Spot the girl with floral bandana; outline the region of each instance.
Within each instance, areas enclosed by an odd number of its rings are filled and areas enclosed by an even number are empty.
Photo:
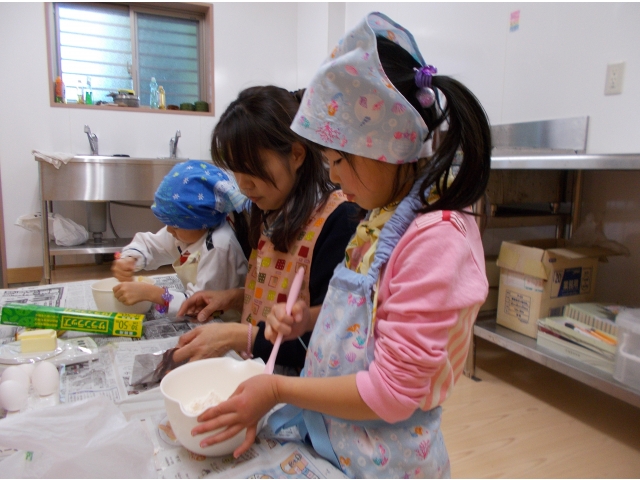
[[[192,160],[175,165],[158,186],[151,209],[154,214],[166,226],[157,232],[140,232],[135,235],[131,243],[122,249],[112,266],[112,271],[115,277],[122,282],[113,288],[115,297],[124,304],[130,305],[143,301],[155,302],[157,311],[170,316],[175,316],[185,300],[196,292],[207,289],[221,290],[238,287],[244,283],[247,270],[247,261],[237,237],[227,218],[232,215],[238,219],[247,200],[240,192],[233,178],[219,168],[207,162]],[[152,270],[171,263],[184,288],[184,293],[151,284],[133,281],[135,272],[142,270]]]
[[[345,259],[335,270],[321,311],[315,323],[306,315],[304,301],[297,302],[298,312],[288,316],[280,304],[269,314],[266,336],[273,341],[279,332],[286,339],[313,330],[301,378],[260,375],[241,384],[230,399],[200,414],[194,434],[223,429],[202,441],[203,446],[218,443],[247,427],[245,442],[233,453],[238,456],[253,443],[258,420],[278,404],[287,403],[268,418],[272,430],[296,425],[302,439],[311,442],[315,450],[352,478],[450,477],[449,459],[440,428],[442,407],[461,373],[469,348],[474,320],[488,292],[480,231],[470,208],[484,193],[490,170],[490,130],[485,112],[473,94],[456,80],[437,74],[437,69],[425,63],[411,34],[381,13],[371,13],[345,35],[311,81],[291,129],[324,147],[331,179],[340,185],[347,197],[369,211],[347,247]],[[447,128],[432,146],[434,132],[445,123]]]

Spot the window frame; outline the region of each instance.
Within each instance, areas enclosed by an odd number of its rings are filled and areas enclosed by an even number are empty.
[[[197,15],[199,23],[199,48],[201,55],[199,81],[200,97],[209,103],[209,112],[201,112],[182,110],[161,110],[142,105],[136,108],[125,108],[114,105],[95,105],[55,103],[55,80],[60,71],[60,55],[55,26],[55,7],[54,2],[46,2],[45,11],[49,85],[49,96],[50,106],[54,108],[60,108],[101,109],[109,111],[117,111],[206,116],[215,116],[214,96],[213,53],[213,4],[169,2],[164,3],[152,2],[145,3],[133,2],[116,2],[106,4],[115,8],[124,7],[135,13],[156,14],[169,14],[177,18],[186,18],[193,19]],[[137,34],[137,24],[135,15],[130,15],[130,20],[132,40],[132,62],[136,67],[131,74],[135,84],[139,85]],[[100,5],[100,2],[81,2],[85,4]]]

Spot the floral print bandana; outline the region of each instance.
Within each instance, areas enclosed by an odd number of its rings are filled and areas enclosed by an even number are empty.
[[[411,33],[381,13],[375,12],[368,15],[353,29],[346,33],[318,71],[305,92],[300,108],[290,128],[299,135],[325,147],[390,163],[397,164],[417,161],[421,149],[429,131],[423,119],[415,109],[391,83],[383,70],[377,51],[376,34],[388,38],[406,49],[421,65],[426,65]]]

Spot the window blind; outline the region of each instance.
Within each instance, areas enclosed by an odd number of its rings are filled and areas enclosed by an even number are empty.
[[[138,13],[137,20],[138,56],[140,79],[140,89],[141,103],[149,105],[149,85],[151,77],[155,77],[158,85],[163,86],[165,91],[167,104],[193,103],[200,99],[199,90],[199,49],[198,34],[199,22],[187,19],[173,18],[156,15]]]
[[[56,23],[58,31],[58,46],[59,70],[66,87],[66,99],[69,104],[77,101],[76,87],[80,84],[84,88],[91,81],[94,102],[101,101],[112,102],[108,94],[123,89],[135,90],[141,105],[149,105],[149,84],[152,76],[165,90],[167,104],[191,103],[200,100],[200,71],[201,65],[199,35],[200,22],[196,19],[174,17],[131,11],[126,6],[71,3],[57,3],[56,8]],[[135,59],[131,52],[136,52]]]
[[[77,102],[76,88],[79,83],[85,88],[89,79],[93,92],[93,101],[111,101],[107,94],[122,89],[133,89],[130,70],[132,62],[132,47],[129,14],[128,9],[108,8],[93,5],[71,4],[57,4],[57,23],[59,39],[59,56],[61,76],[66,88],[67,103]]]

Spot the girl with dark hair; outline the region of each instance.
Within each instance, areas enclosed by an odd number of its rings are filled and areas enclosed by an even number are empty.
[[[203,291],[193,295],[182,306],[179,315],[197,315],[198,320],[204,322],[216,311],[239,310],[242,314],[240,323],[214,323],[199,327],[180,337],[174,358],[177,362],[224,355],[231,348],[246,357],[259,357],[267,361],[273,346],[264,336],[265,320],[273,306],[286,300],[290,283],[300,266],[305,267],[305,278],[300,296],[311,308],[304,313],[315,318],[319,311],[334,269],[344,256],[344,250],[359,220],[357,205],[347,202],[343,194],[330,181],[320,147],[294,133],[290,127],[299,106],[300,92],[290,92],[274,86],[263,86],[244,89],[222,115],[213,132],[211,152],[214,164],[233,173],[240,189],[250,199],[249,242],[252,249],[245,288],[217,291]],[[303,366],[310,331],[298,338],[282,343],[275,364],[285,367],[293,367],[296,375]]]
[[[296,425],[303,438],[351,478],[450,477],[450,463],[440,428],[442,405],[462,372],[477,314],[488,293],[480,231],[469,207],[483,195],[490,170],[490,129],[484,110],[471,92],[456,80],[437,75],[437,69],[425,63],[410,32],[380,13],[371,13],[344,36],[308,86],[291,129],[324,147],[332,181],[340,184],[347,198],[369,211],[347,247],[345,259],[335,270],[322,309],[315,322],[307,315],[286,315],[282,304],[271,309],[265,336],[273,341],[279,332],[286,340],[313,329],[301,378],[260,375],[243,382],[228,400],[203,412],[192,434],[222,430],[201,441],[203,446],[221,442],[247,427],[245,442],[233,453],[238,457],[254,440],[257,422],[278,403],[288,404],[271,415],[268,422],[273,430]],[[431,155],[423,155],[434,132],[446,123],[447,128]]]

